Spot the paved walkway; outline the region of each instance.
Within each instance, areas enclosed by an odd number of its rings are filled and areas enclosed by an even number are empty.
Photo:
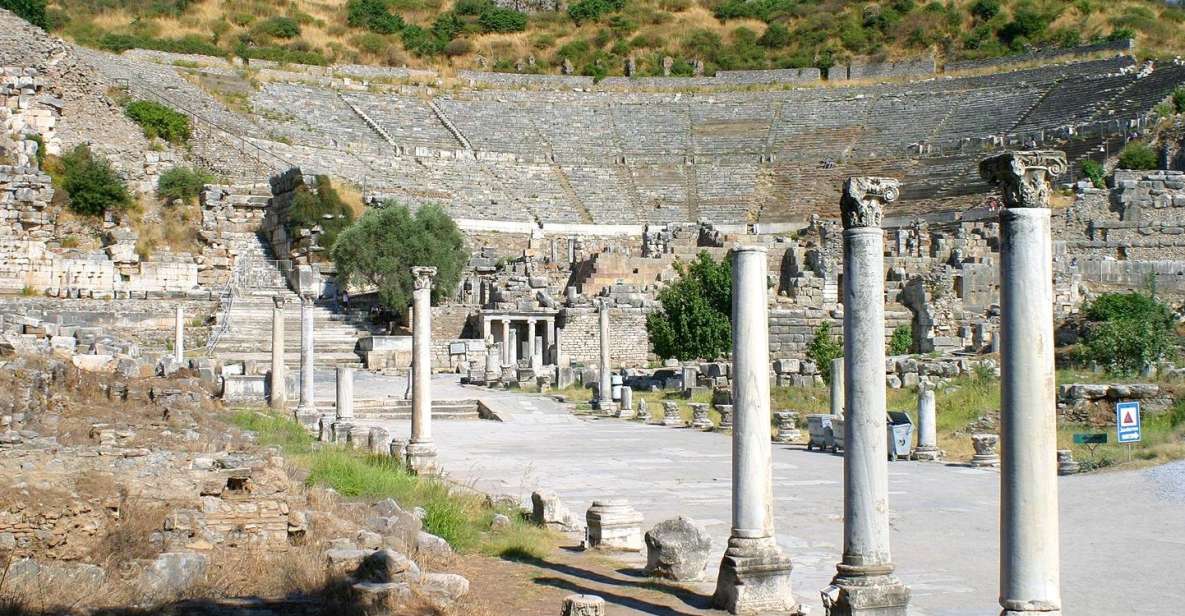
[[[721,553],[730,527],[730,438],[720,434],[571,415],[568,408],[547,398],[459,386],[452,375],[433,378],[438,398],[478,397],[514,416],[511,422],[436,421],[433,428],[442,464],[451,476],[488,492],[512,494],[527,503],[532,489],[553,489],[574,513],[582,513],[595,498],[625,497],[644,515],[646,528],[675,515],[687,515],[707,525]],[[1179,614],[1185,602],[1181,568],[1185,562],[1185,501],[1155,479],[1170,473],[1139,471],[1092,474],[1060,478],[1064,614],[1076,616]],[[913,616],[997,616],[998,472],[932,463],[896,462],[889,467],[894,557],[901,579],[913,589]],[[842,457],[788,446],[774,445],[775,516],[778,541],[795,562],[793,584],[800,601],[821,613],[818,591],[828,583],[842,550]],[[403,390],[378,376],[359,381],[359,392]],[[392,422],[396,434],[408,433],[407,422]],[[626,559],[636,566],[644,555]],[[711,582],[698,589],[710,594]],[[1185,464],[1178,464],[1175,472],[1185,473]]]

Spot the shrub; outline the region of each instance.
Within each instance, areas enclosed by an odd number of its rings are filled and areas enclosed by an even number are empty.
[[[911,327],[907,325],[901,325],[894,329],[890,339],[888,351],[889,355],[904,355],[909,353],[913,345],[913,340]]]
[[[43,29],[48,29],[48,22],[46,14],[46,0],[0,0],[0,7],[10,11],[34,25]]]
[[[1171,100],[1176,113],[1185,113],[1185,87],[1178,87],[1172,92]]]
[[[806,352],[807,357],[815,362],[826,383],[830,383],[832,376],[831,372],[833,360],[843,356],[843,346],[842,339],[832,334],[830,322],[822,322],[815,331],[814,336],[808,344]]]
[[[168,202],[179,200],[190,203],[195,202],[205,185],[214,181],[214,176],[206,171],[189,167],[178,166],[170,169],[161,174],[158,180],[157,191],[158,197]]]
[[[126,115],[141,126],[146,137],[150,139],[160,138],[173,143],[184,143],[190,137],[190,124],[188,116],[180,113],[162,104],[147,100],[137,100],[126,104],[125,111]]]
[[[683,360],[699,358],[714,359],[728,352],[732,346],[731,329],[732,276],[730,263],[726,260],[717,262],[706,252],[701,252],[690,264],[676,263],[680,278],[659,293],[662,309],[647,316],[647,327],[655,353],[662,357],[673,357]]]
[[[975,17],[983,21],[989,21],[1001,12],[1001,5],[1000,0],[976,0],[969,8],[971,14]]]
[[[275,16],[267,19],[256,25],[254,29],[255,31],[272,37],[284,39],[290,39],[299,36],[300,32],[300,24],[295,20],[289,17]]]
[[[472,46],[469,41],[462,39],[455,39],[446,44],[443,51],[446,56],[453,57],[466,55],[472,51]]]
[[[1105,170],[1102,164],[1090,159],[1085,159],[1082,164],[1082,171],[1091,181],[1095,188],[1105,188]]]
[[[1110,293],[1101,295],[1083,311],[1087,320],[1085,342],[1079,354],[1083,360],[1102,366],[1110,372],[1122,375],[1138,373],[1158,361],[1173,358],[1176,354],[1176,338],[1173,330],[1177,319],[1173,311],[1150,294],[1131,292],[1127,293]]]
[[[275,46],[252,47],[245,45],[238,45],[236,55],[243,58],[264,60],[287,64],[300,64],[322,66],[330,65],[330,60],[318,51]]]
[[[515,10],[494,6],[486,8],[479,16],[479,22],[486,32],[516,32],[525,30],[527,23],[526,15]]]
[[[287,214],[287,226],[291,234],[298,229],[309,229],[320,225],[322,232],[318,240],[319,245],[327,249],[332,248],[339,234],[353,222],[353,212],[342,200],[327,176],[321,175],[316,178],[316,192],[303,185],[298,188]]]
[[[489,0],[458,0],[454,5],[453,9],[458,15],[478,16],[494,4]]]
[[[105,158],[95,154],[85,145],[79,145],[62,157],[60,180],[61,186],[68,196],[70,209],[81,214],[99,216],[110,210],[120,211],[129,208],[132,204],[132,196],[125,184]]]
[[[1051,16],[1041,12],[1032,2],[1023,2],[1014,8],[1013,19],[1000,30],[999,35],[1002,40],[1008,43],[1012,43],[1021,39],[1031,40],[1043,34],[1052,20]]]
[[[783,48],[790,44],[792,38],[788,29],[783,24],[775,23],[770,25],[758,40],[758,43],[765,47],[773,49]]]
[[[356,222],[340,234],[330,253],[340,279],[344,285],[362,285],[376,287],[381,304],[392,310],[403,312],[410,303],[413,282],[410,270],[412,266],[436,266],[437,273],[432,293],[434,301],[448,297],[459,282],[462,270],[469,257],[464,247],[464,239],[453,221],[441,207],[433,205],[421,206],[413,215],[406,206],[390,201],[379,208],[368,211]]]
[[[1136,170],[1151,170],[1156,169],[1159,165],[1159,158],[1156,152],[1149,146],[1141,142],[1131,142],[1121,150],[1118,162],[1118,166],[1123,169]]]
[[[625,0],[580,0],[568,8],[568,14],[571,19],[579,24],[588,21],[594,21],[608,13],[621,10],[625,4]]]
[[[350,0],[347,4],[347,24],[353,27],[364,28],[380,34],[390,34],[398,32],[403,29],[405,25],[403,19],[399,16],[391,13],[387,4],[384,0]]]
[[[175,53],[205,55],[220,57],[226,56],[226,52],[216,45],[195,35],[187,35],[177,39],[159,38],[129,34],[105,33],[95,42],[100,48],[117,53],[136,48],[154,50]]]
[[[415,25],[408,25],[403,28],[401,35],[405,48],[417,56],[432,56],[440,54],[443,50],[447,42],[442,40],[430,31]]]

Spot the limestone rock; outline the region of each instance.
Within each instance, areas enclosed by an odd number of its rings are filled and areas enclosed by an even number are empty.
[[[461,575],[444,573],[427,573],[421,577],[417,592],[437,609],[446,610],[469,591],[469,581]]]
[[[452,554],[453,550],[446,540],[433,534],[421,531],[417,534],[416,544],[417,552],[443,556]]]
[[[566,532],[581,532],[584,527],[580,520],[571,513],[554,492],[546,491],[537,491],[532,494],[532,522],[543,527]]]
[[[369,554],[361,562],[358,566],[355,576],[359,581],[379,583],[406,582],[418,580],[421,576],[421,572],[416,563],[402,553],[389,549],[382,549]]]
[[[206,555],[189,552],[167,552],[156,558],[141,575],[139,584],[142,590],[143,597],[158,600],[166,600],[176,597],[199,581],[204,574],[208,563]]]
[[[661,522],[645,534],[645,541],[647,548],[647,560],[646,571],[649,575],[680,581],[693,581],[701,578],[711,557],[712,541],[705,529],[689,518],[680,517]]]

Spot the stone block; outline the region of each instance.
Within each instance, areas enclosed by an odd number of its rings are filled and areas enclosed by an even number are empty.
[[[689,518],[681,517],[661,522],[645,534],[644,538],[647,548],[647,563],[645,571],[648,575],[680,581],[697,581],[703,576],[711,555],[712,541],[705,529]]]
[[[611,500],[595,500],[586,514],[587,530],[585,544],[586,549],[639,552],[643,549],[643,537],[641,529],[642,515],[633,509],[625,499],[613,499]]]

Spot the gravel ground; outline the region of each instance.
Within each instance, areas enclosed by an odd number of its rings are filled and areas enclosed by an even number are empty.
[[[1185,503],[1185,461],[1178,461],[1143,470],[1143,474],[1156,486],[1156,495],[1164,501]]]

